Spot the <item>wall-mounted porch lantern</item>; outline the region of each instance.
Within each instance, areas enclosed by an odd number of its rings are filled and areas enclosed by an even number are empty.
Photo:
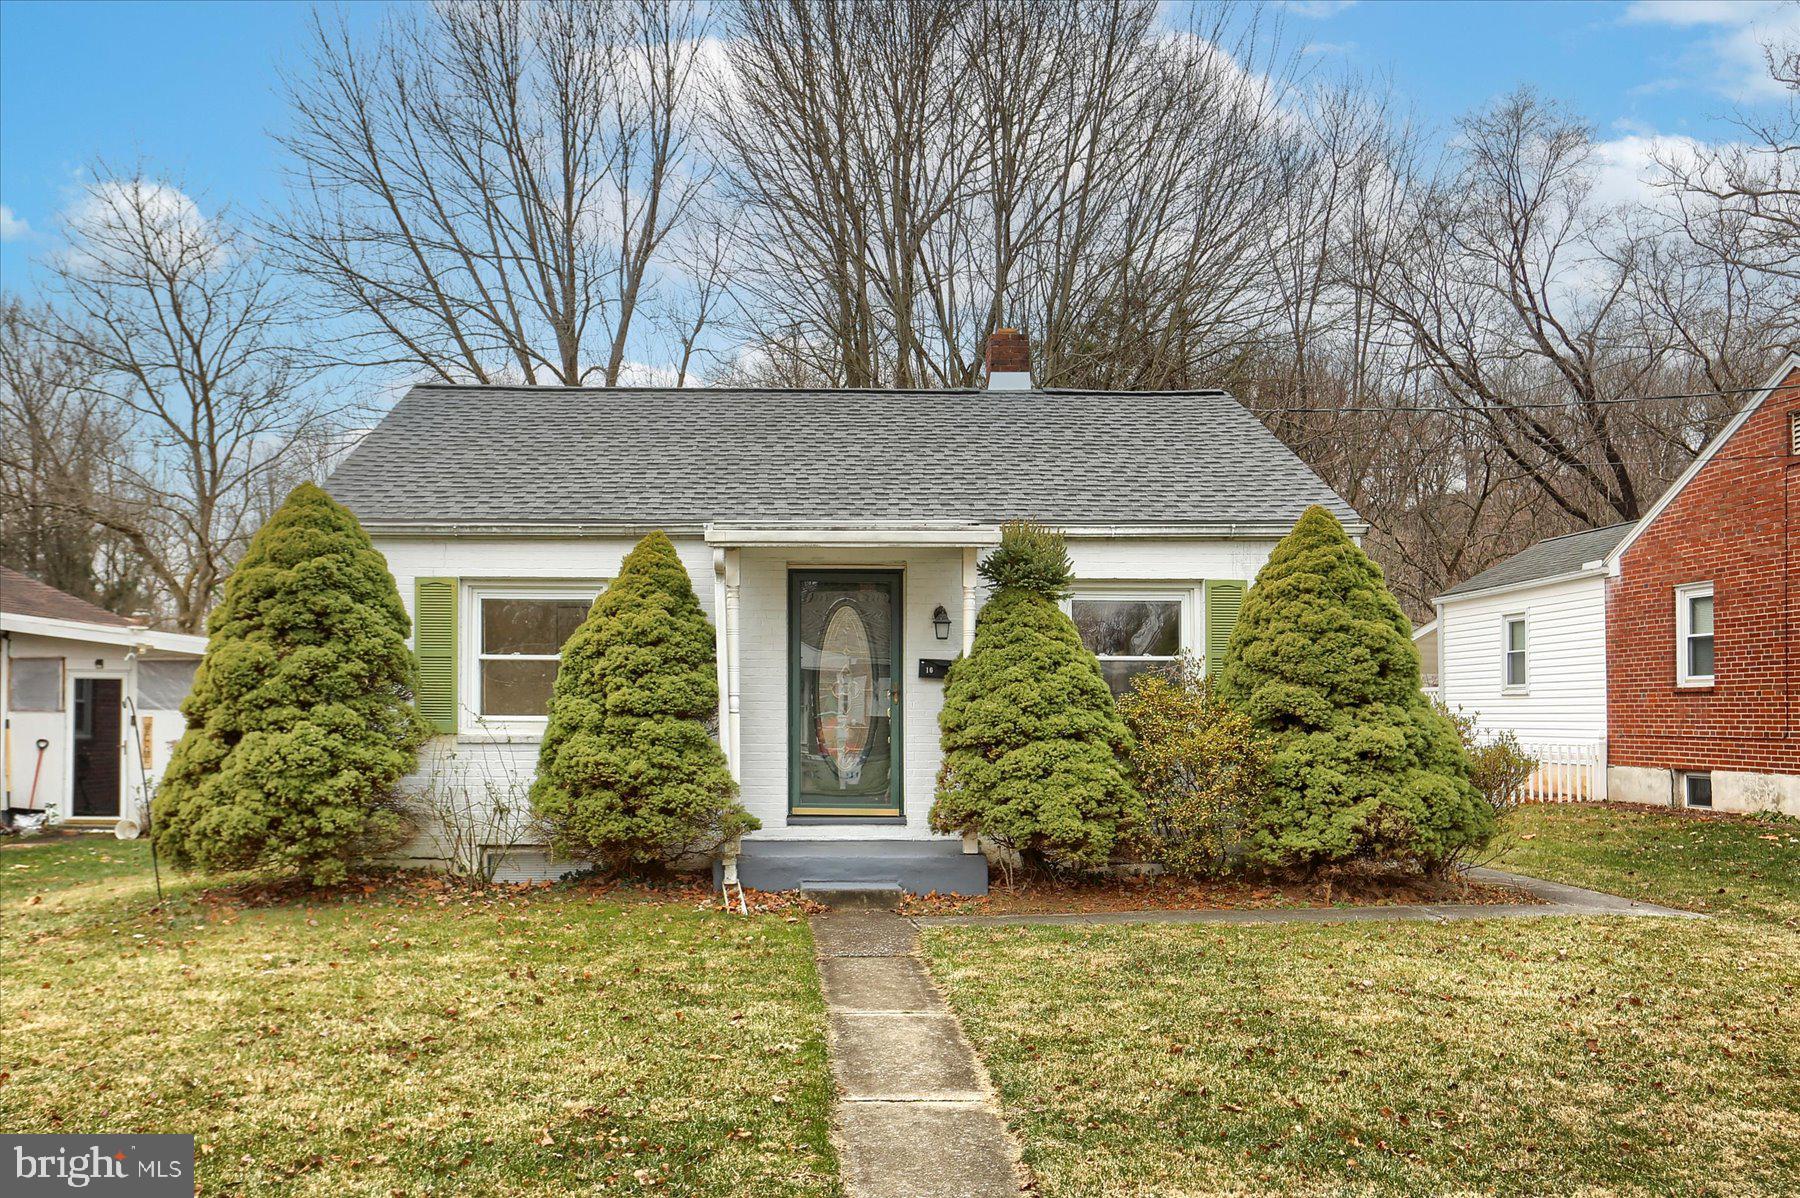
[[[951,621],[944,605],[938,605],[935,609],[932,616],[932,622],[936,637],[940,641],[949,640]]]

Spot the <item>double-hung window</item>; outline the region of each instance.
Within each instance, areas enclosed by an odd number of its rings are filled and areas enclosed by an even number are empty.
[[[1715,663],[1714,628],[1714,590],[1711,583],[1677,587],[1677,671],[1679,684],[1686,686],[1704,686],[1713,684]]]
[[[521,587],[476,588],[472,590],[475,659],[472,695],[478,715],[487,720],[528,721],[545,719],[563,645],[584,621],[595,597],[595,588]]]
[[[1068,601],[1068,609],[1086,648],[1096,655],[1108,687],[1116,694],[1126,693],[1134,676],[1148,670],[1166,668],[1191,647],[1193,588],[1158,590],[1100,590],[1078,593]]]
[[[1506,690],[1521,691],[1528,686],[1528,659],[1529,631],[1527,618],[1523,614],[1503,617],[1503,685]]]

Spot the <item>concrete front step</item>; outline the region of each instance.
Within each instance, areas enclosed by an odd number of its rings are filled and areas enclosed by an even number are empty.
[[[751,838],[743,841],[738,861],[738,877],[743,886],[760,890],[854,891],[865,888],[895,888],[908,893],[984,895],[988,887],[987,863],[984,855],[964,853],[959,841],[943,840],[776,840]],[[715,864],[715,884],[722,876],[721,867]]]

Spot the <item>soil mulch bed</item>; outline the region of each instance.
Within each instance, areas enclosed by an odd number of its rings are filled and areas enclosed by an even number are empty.
[[[1085,880],[1017,879],[1010,886],[997,879],[986,896],[976,898],[935,894],[904,897],[902,915],[955,915],[1067,914],[1151,910],[1292,909],[1433,904],[1438,903],[1517,904],[1541,901],[1520,890],[1470,881],[1387,876],[1343,875],[1306,881],[1260,880],[1192,881],[1166,877],[1140,877]]]

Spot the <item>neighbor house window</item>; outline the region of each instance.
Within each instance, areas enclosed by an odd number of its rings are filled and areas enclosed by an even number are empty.
[[[545,719],[563,645],[585,619],[593,601],[593,591],[474,592],[477,658],[476,696],[481,716],[508,719]]]
[[[1192,591],[1125,591],[1078,594],[1069,601],[1068,609],[1085,646],[1098,657],[1104,679],[1115,694],[1126,693],[1134,676],[1145,671],[1168,668],[1187,649]]]
[[[1715,662],[1714,625],[1714,592],[1711,583],[1677,588],[1677,645],[1679,682],[1684,685],[1708,685],[1713,682]]]
[[[1528,678],[1528,646],[1529,636],[1527,618],[1522,615],[1504,617],[1503,623],[1503,682],[1506,689],[1525,689]]]
[[[1711,775],[1707,773],[1684,773],[1682,777],[1682,792],[1685,806],[1696,808],[1711,808],[1713,804]]]
[[[15,711],[62,711],[64,702],[63,673],[63,658],[12,658],[8,663],[8,705]]]
[[[1800,456],[1800,411],[1790,412],[1790,454]]]

